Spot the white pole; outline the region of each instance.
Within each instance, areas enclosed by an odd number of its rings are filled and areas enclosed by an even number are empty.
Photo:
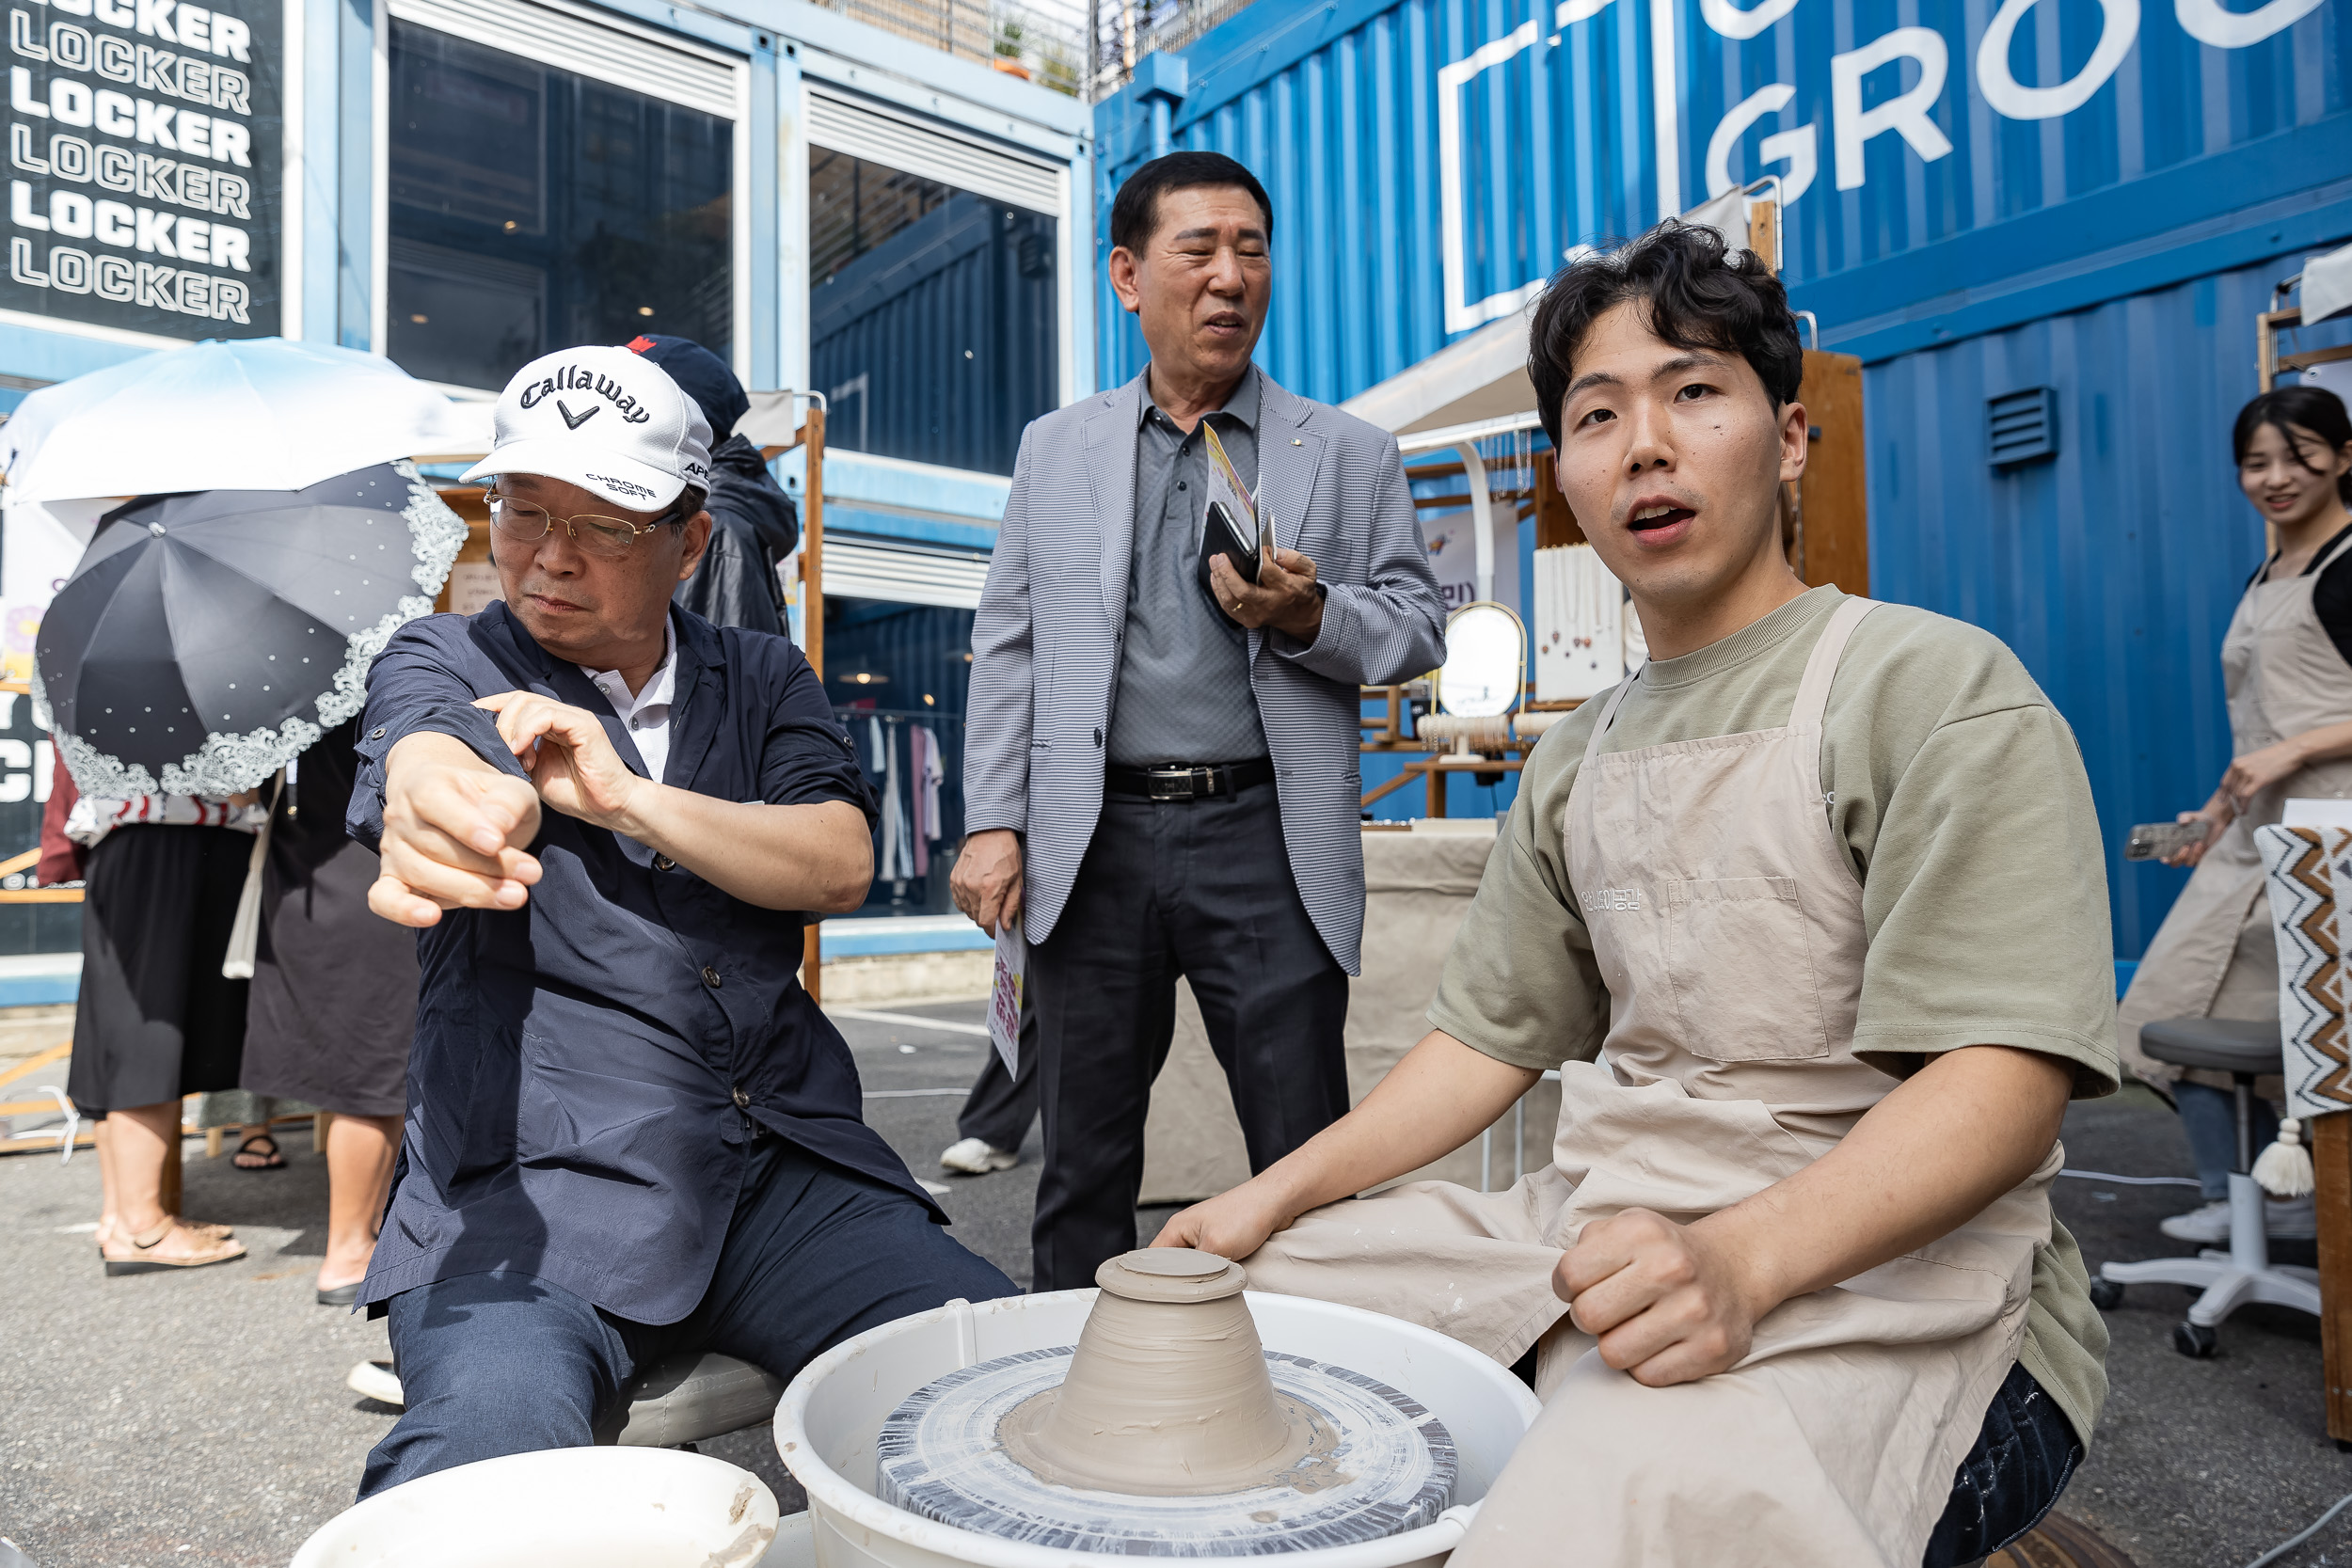
[[[1473,515],[1475,591],[1478,601],[1491,601],[1493,594],[1495,550],[1493,507],[1486,467],[1473,442],[1462,442],[1455,449],[1464,462]]]

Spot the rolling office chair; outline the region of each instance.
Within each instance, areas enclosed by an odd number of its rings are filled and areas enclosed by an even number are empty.
[[[2252,1085],[2258,1076],[2284,1071],[2278,1022],[2188,1018],[2150,1023],[2141,1030],[2141,1048],[2153,1058],[2181,1066],[2226,1071],[2232,1075],[2236,1112],[2237,1159],[2230,1180],[2231,1226],[2228,1250],[2205,1248],[2195,1258],[2169,1258],[2104,1265],[2091,1286],[2091,1301],[2103,1310],[2119,1305],[2127,1283],[2172,1283],[2202,1290],[2202,1294],[2172,1332],[2172,1346],[2184,1354],[2202,1358],[2216,1354],[2218,1323],[2245,1302],[2265,1302],[2319,1315],[2320,1297],[2315,1269],[2269,1263],[2263,1191],[2249,1174],[2253,1160],[2250,1117]]]

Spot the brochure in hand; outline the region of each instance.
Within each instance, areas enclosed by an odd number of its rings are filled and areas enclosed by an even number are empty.
[[[1262,559],[1276,548],[1271,516],[1262,519],[1247,487],[1242,483],[1213,426],[1204,421],[1200,427],[1209,459],[1208,495],[1200,556],[1200,578],[1204,587],[1212,585],[1208,562],[1212,557],[1223,554],[1245,581],[1256,583]]]

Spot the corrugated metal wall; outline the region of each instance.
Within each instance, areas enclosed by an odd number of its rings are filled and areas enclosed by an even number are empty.
[[[2012,646],[2077,731],[2108,838],[2119,957],[2137,957],[2187,875],[2155,865],[2125,865],[2117,852],[2125,828],[2202,805],[2231,755],[2217,649],[2243,584],[2264,557],[2263,523],[2238,491],[2228,444],[2232,420],[2257,386],[2250,324],[2282,268],[2238,269],[1883,363],[1866,374],[1873,594],[1985,626]],[[2058,391],[2059,451],[2055,458],[1999,472],[1987,463],[1983,432],[1987,398],[2037,386]]]
[[[1186,91],[1170,117],[1174,143],[1228,151],[1258,171],[1276,202],[1276,304],[1259,360],[1295,390],[1336,402],[1389,377],[1512,307],[1576,245],[1628,233],[1705,198],[1716,180],[1782,173],[1788,187],[1787,265],[1795,305],[1818,315],[1823,343],[1866,359],[1874,593],[1985,625],[2014,646],[2077,729],[2108,834],[2203,802],[2228,755],[2216,650],[2232,605],[2261,553],[2260,526],[2235,490],[2228,423],[2254,388],[2254,315],[2300,257],[2352,238],[2352,0],[2232,11],[2214,0],[2125,3],[1869,0],[1350,0],[1311,7],[1263,0],[1188,50]],[[2056,460],[1996,475],[1982,454],[1985,398],[2043,384],[2059,391],[2061,451]],[[1098,106],[1098,211],[1105,224],[1116,184],[1151,154],[1149,106],[1131,89]],[[2184,876],[2112,863],[2119,953],[2138,954]],[[1104,381],[1140,368],[1140,337],[1104,293]]]
[[[1258,172],[1276,203],[1276,306],[1260,358],[1278,378],[1307,395],[1339,401],[1429,356],[1455,334],[1511,310],[1576,245],[1627,234],[1706,198],[1716,181],[1785,176],[1788,272],[1800,306],[1819,314],[1825,342],[1875,358],[2279,254],[2352,227],[2352,35],[2343,0],[2325,0],[2281,27],[2296,0],[2240,15],[2211,0],[2139,5],[1978,0],[1933,8],[1898,0],[1338,0],[1316,7],[1263,0],[1188,49],[1186,91],[1170,115],[1174,144],[1227,151]],[[1132,86],[1098,106],[1098,242],[1105,252],[1112,194],[1152,151],[1150,106]],[[1141,367],[1140,337],[1102,283],[1105,384]]]

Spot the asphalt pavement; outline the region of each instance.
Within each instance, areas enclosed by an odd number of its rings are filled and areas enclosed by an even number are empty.
[[[367,1449],[389,1430],[395,1414],[343,1388],[352,1363],[385,1351],[382,1325],[312,1304],[312,1279],[324,1244],[325,1166],[299,1132],[286,1138],[288,1170],[247,1174],[188,1145],[185,1207],[194,1217],[235,1223],[249,1258],[187,1274],[103,1278],[88,1229],[98,1211],[97,1162],[85,1151],[65,1166],[47,1154],[0,1159],[0,1535],[15,1539],[41,1568],[151,1568],[164,1563],[284,1564],[308,1534],[348,1502]],[[2111,1394],[2097,1445],[2060,1506],[2151,1568],[2240,1568],[2352,1490],[2352,1461],[2325,1437],[2317,1325],[2283,1309],[2247,1308],[2223,1326],[2218,1357],[2190,1362],[2167,1342],[2189,1292],[2137,1287],[2109,1317]],[[988,1049],[980,1003],[874,1006],[903,1022],[837,1016],[865,1076],[867,1117],[924,1179],[939,1183],[958,1238],[1026,1284],[1027,1227],[1036,1178],[1034,1132],[1021,1166],[982,1178],[946,1178],[935,1157],[954,1137],[954,1116]],[[2185,1174],[2188,1157],[2172,1117],[2149,1096],[2076,1106],[2066,1126],[2070,1167],[2143,1176]],[[2184,1251],[2155,1231],[2155,1220],[2195,1201],[2188,1190],[2063,1179],[2057,1206],[2093,1262]],[[702,1446],[763,1476],[788,1512],[803,1505],[761,1426]],[[2352,1510],[2279,1568],[2352,1563]],[[1167,1211],[1138,1216],[1147,1239]]]

